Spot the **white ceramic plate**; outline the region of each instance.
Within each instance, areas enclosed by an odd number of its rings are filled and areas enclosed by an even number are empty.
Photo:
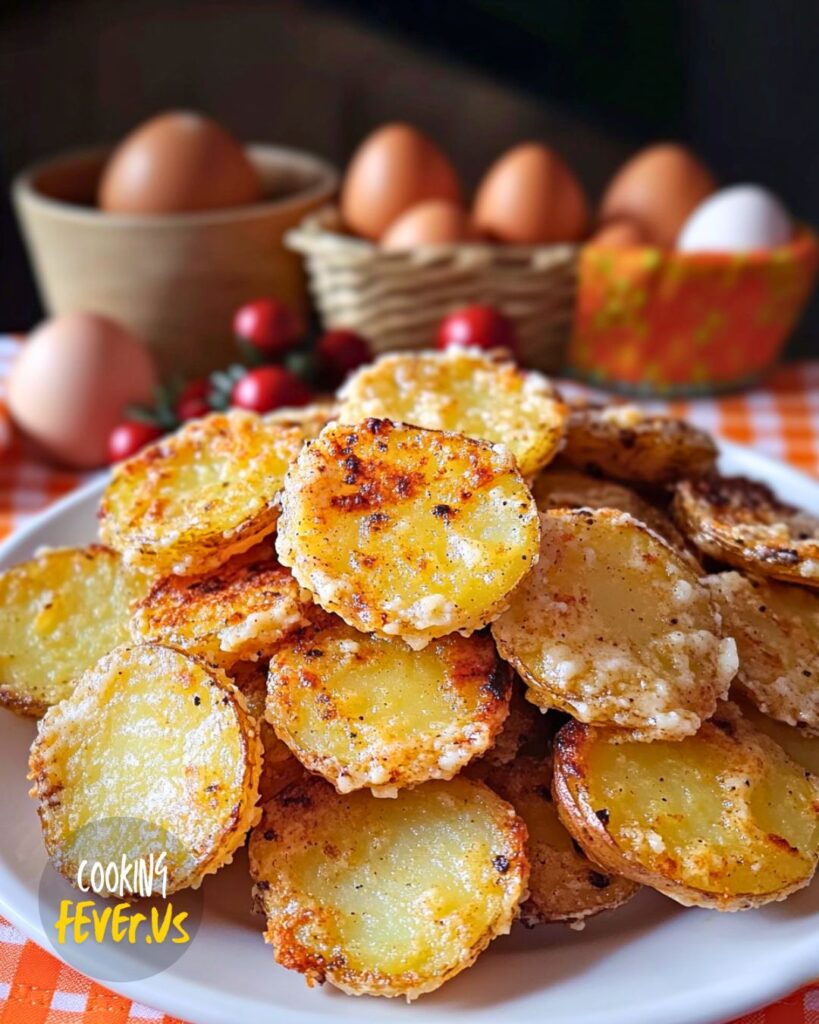
[[[785,902],[740,915],[683,909],[655,893],[645,891],[620,911],[591,920],[582,933],[558,925],[529,931],[516,927],[511,936],[497,940],[472,969],[409,1007],[404,1002],[346,997],[331,987],[308,989],[300,975],[278,967],[261,937],[260,920],[249,914],[250,887],[244,855],[205,883],[205,913],[200,931],[178,962],[159,975],[127,984],[103,983],[127,996],[196,1024],[335,1024],[403,1021],[407,1024],[497,1024],[699,1024],[724,1020],[774,1000],[819,975],[819,882]],[[46,945],[37,907],[37,890],[45,859],[34,804],[27,796],[26,761],[34,723],[0,711],[0,911],[35,942]],[[28,557],[38,546],[86,543],[96,535],[95,509],[104,481],[95,481],[62,501],[0,547],[2,568]],[[765,480],[785,498],[819,514],[819,483],[749,450],[725,444],[722,459],[723,470]]]

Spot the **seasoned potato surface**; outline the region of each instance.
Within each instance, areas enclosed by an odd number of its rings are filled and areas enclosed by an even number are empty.
[[[315,595],[317,602],[363,632],[400,636],[416,647],[454,631],[471,632],[487,624],[507,605],[509,594],[537,558],[538,527],[536,506],[507,450],[459,435],[425,430],[383,420],[369,420],[356,426],[330,425],[305,448],[286,476],[276,545],[280,560],[291,568],[297,580]]]
[[[542,707],[561,710],[584,722],[621,727],[637,739],[679,738],[694,733],[726,694],[737,665],[735,642],[721,637],[720,621],[709,593],[686,562],[672,548],[628,514],[609,510],[549,510],[541,515],[541,548],[539,564],[514,592],[510,607],[492,626],[501,655],[510,661],[528,684],[528,698]]]
[[[528,926],[557,921],[578,921],[607,909],[614,909],[628,900],[640,888],[635,882],[606,871],[590,861],[560,821],[551,795],[552,757],[550,753],[535,757],[520,757],[509,763],[494,768],[485,779],[487,785],[512,806],[528,827],[527,854],[530,862],[529,895],[521,910],[521,918]]]
[[[698,549],[719,560],[754,574],[819,588],[819,519],[780,500],[766,485],[741,477],[721,477],[713,475],[700,481],[683,480],[676,488],[672,509],[677,523]]]
[[[142,832],[106,833],[104,848],[84,850],[85,826],[109,819],[136,819],[168,831],[182,846],[167,852],[169,873],[168,892],[200,884],[203,877],[230,861],[255,819],[261,751],[256,728],[237,689],[221,671],[171,648],[147,645],[118,648],[80,678],[72,695],[46,712],[32,747],[29,766],[47,851],[55,867],[73,883],[82,855],[104,863],[147,856]],[[100,833],[93,830],[92,835],[100,846]]]
[[[264,422],[259,416],[239,409],[191,421],[171,436],[156,442],[116,467],[100,504],[101,537],[130,563],[146,567],[155,575],[204,573],[222,564],[235,554],[245,551],[274,530],[279,512],[279,493],[287,467],[300,449],[303,439],[300,429]]]
[[[292,785],[267,804],[250,840],[250,859],[257,903],[267,915],[267,937],[280,964],[306,974],[309,984],[326,979],[350,994],[415,997],[433,990],[471,964],[495,936],[508,932],[527,888],[526,829],[511,807],[480,783],[461,778],[401,791],[395,799],[382,800],[362,791],[341,797],[326,783],[314,777]]]
[[[297,584],[289,570],[277,563],[272,542],[264,541],[247,552],[235,556],[224,565],[202,576],[169,576],[158,580],[137,606],[129,627],[136,642],[159,642],[179,647],[226,667],[241,659],[252,660],[269,653],[276,642],[305,622],[305,609],[312,605],[312,597]]]
[[[800,726],[793,726],[777,720],[762,712],[741,693],[732,691],[731,699],[739,708],[743,716],[754,729],[770,737],[797,763],[819,777],[819,736]]]
[[[696,735],[678,742],[620,743],[607,731],[571,722],[557,735],[554,790],[562,820],[588,853],[603,866],[651,886],[683,904],[726,910],[745,909],[783,898],[809,883],[819,858],[819,780],[792,761],[776,743],[746,723],[735,706],[725,702]]]
[[[23,715],[38,716],[71,693],[76,678],[114,647],[128,639],[128,622],[132,603],[144,593],[148,583],[141,573],[129,571],[115,552],[96,544],[85,548],[50,549],[0,575],[0,703]]]
[[[571,411],[563,457],[584,472],[611,477],[616,479],[658,485],[672,483],[684,478],[697,477],[709,471],[716,461],[717,449],[710,435],[682,420],[645,412],[632,405],[580,406]]]
[[[389,419],[435,430],[450,431],[504,445],[512,451],[524,476],[529,476],[546,464],[558,450],[564,435],[567,411],[548,380],[537,372],[521,370],[516,364],[504,358],[498,359],[476,349],[451,348],[444,352],[412,352],[386,355],[357,371],[343,387],[338,417],[342,423],[354,424],[372,417]]]
[[[684,538],[672,521],[663,511],[626,486],[611,480],[597,478],[572,469],[554,466],[546,468],[536,479],[532,489],[538,507],[541,511],[553,508],[609,508],[626,512],[661,536],[688,562],[699,572],[700,567],[688,548]]]
[[[493,743],[509,710],[510,672],[497,656],[492,638],[485,633],[464,637],[454,634],[435,641],[415,652],[401,640],[361,634],[338,617],[314,607],[310,624],[282,643],[271,658],[268,682],[267,718],[305,767],[326,777],[341,793],[368,786],[378,795],[393,796],[397,789],[435,778],[450,778]]]
[[[736,639],[739,658],[739,667],[735,683],[765,714],[786,723],[819,731],[819,594],[808,589],[770,581],[746,578],[735,572],[727,572],[707,577],[706,582],[717,600],[723,619],[724,631]]]

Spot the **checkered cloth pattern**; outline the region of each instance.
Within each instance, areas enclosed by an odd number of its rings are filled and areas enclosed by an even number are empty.
[[[677,414],[721,436],[787,462],[809,474],[819,476],[819,362],[792,365],[778,369],[761,388],[738,396],[667,403],[648,403],[652,408]],[[65,965],[27,939],[0,916],[0,1024],[139,1024],[150,1021],[175,1024],[174,1020],[153,1009],[114,994]],[[28,444],[18,438],[6,455],[0,455],[0,536],[6,535],[85,479],[83,474],[58,469],[45,463]],[[819,1024],[819,982],[771,1006],[744,1016],[738,1024]],[[19,343],[10,338],[0,338],[0,395]],[[567,381],[563,391],[572,396],[590,394],[587,389]]]

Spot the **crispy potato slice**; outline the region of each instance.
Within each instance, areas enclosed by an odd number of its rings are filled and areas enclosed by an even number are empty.
[[[431,429],[457,432],[471,437],[505,445],[513,452],[523,476],[530,476],[548,463],[558,450],[563,438],[568,412],[548,380],[537,372],[522,370],[505,356],[495,357],[475,349],[451,348],[443,352],[426,351],[389,354],[358,370],[341,389],[338,417],[341,423],[354,424],[372,417],[389,419]]]
[[[617,908],[632,897],[639,887],[635,882],[604,870],[589,860],[560,821],[551,795],[552,757],[550,753],[539,757],[522,756],[504,765],[495,767],[485,779],[486,784],[511,805],[526,824],[528,834],[527,853],[530,862],[529,895],[521,909],[521,920],[528,926],[560,921],[576,922],[605,910]]]
[[[683,478],[697,477],[709,471],[715,464],[718,449],[710,435],[682,420],[646,412],[633,405],[575,407],[570,414],[563,457],[584,472],[611,477],[621,480],[654,484],[673,483]]]
[[[508,932],[525,892],[528,873],[525,827],[511,807],[480,783],[462,778],[430,782],[411,790],[402,790],[394,800],[379,800],[363,790],[343,797],[324,781],[310,777],[287,788],[264,807],[262,819],[250,838],[250,861],[257,903],[267,916],[266,940],[273,944],[277,962],[306,975],[309,985],[326,979],[347,993],[414,998],[433,990],[469,966],[494,937]]]
[[[677,524],[699,550],[721,561],[754,574],[819,588],[819,518],[781,501],[766,485],[741,477],[721,477],[713,475],[701,480],[685,480],[677,485],[672,508]]]
[[[685,539],[669,517],[660,509],[629,488],[617,482],[593,477],[570,468],[549,467],[535,479],[532,490],[538,507],[541,511],[553,508],[609,508],[628,513],[658,534],[700,573],[701,568],[686,544]]]
[[[415,652],[402,641],[361,634],[338,617],[315,607],[309,624],[282,643],[270,659],[266,718],[304,766],[328,779],[341,794],[368,786],[376,795],[394,796],[399,789],[437,778],[449,779],[492,744],[507,714],[512,675],[498,657],[491,637],[487,633],[464,637],[454,634],[435,641]]]
[[[268,423],[298,428],[304,439],[310,439],[318,435],[327,423],[338,418],[338,404],[334,401],[323,401],[299,407],[282,407],[262,416],[263,420]]]
[[[515,591],[510,607],[492,626],[501,656],[510,661],[528,684],[528,698],[541,707],[561,710],[584,722],[621,727],[637,740],[676,739],[695,733],[702,721],[714,713],[718,699],[725,696],[738,664],[734,640],[721,637],[720,620],[709,593],[686,562],[670,546],[627,513],[605,510],[548,510],[541,515],[541,552],[536,568]]]
[[[29,769],[47,851],[56,869],[74,883],[87,838],[86,826],[112,819],[133,819],[169,833],[182,847],[167,852],[168,892],[199,885],[204,877],[229,862],[255,820],[261,753],[256,727],[238,690],[221,671],[170,647],[148,645],[118,648],[80,678],[72,695],[46,712],[31,750]],[[149,836],[138,831],[104,833],[103,848],[91,850],[92,859],[104,863],[148,856]]]
[[[257,724],[263,750],[261,774],[259,781],[259,803],[266,802],[291,783],[302,777],[304,769],[285,744],[277,736],[272,726],[264,719],[267,694],[268,663],[264,661],[237,662],[231,667],[230,677],[245,699],[248,711]]]
[[[254,660],[269,653],[276,642],[306,622],[305,609],[312,605],[312,597],[298,585],[289,570],[279,564],[271,541],[264,541],[247,552],[235,556],[224,565],[203,576],[169,576],[158,580],[137,606],[129,626],[135,642],[158,642],[176,646],[227,668],[238,660]]]
[[[735,571],[708,576],[705,581],[717,601],[722,617],[725,632],[735,638],[739,657],[739,668],[734,685],[743,691],[765,714],[790,725],[806,727],[819,733],[819,594],[803,588],[775,582],[745,578]]]
[[[102,498],[100,513],[102,539],[121,553],[128,563],[145,567],[156,575],[205,573],[251,547],[275,529],[279,511],[279,493],[286,469],[304,442],[300,429],[264,422],[259,416],[238,409],[192,421],[175,433],[146,448],[114,469],[113,477]]]
[[[355,427],[332,424],[306,446],[286,477],[276,546],[281,562],[291,567],[297,580],[313,592],[318,603],[361,631],[403,637],[411,646],[422,647],[432,639],[456,631],[471,632],[487,624],[503,610],[511,592],[537,558],[538,527],[536,506],[509,452],[467,437],[371,419]]]
[[[738,911],[781,899],[810,883],[819,858],[819,780],[790,759],[777,744],[745,722],[735,706],[726,702],[697,735],[678,742],[620,743],[607,731],[571,722],[559,732],[556,743],[554,791],[562,821],[592,857],[604,867],[655,888],[682,904]]]
[[[75,679],[113,648],[128,639],[128,622],[132,603],[144,594],[148,583],[141,573],[129,571],[116,553],[98,544],[83,548],[50,549],[0,575],[0,704],[24,715],[37,717],[71,693]]]
[[[739,708],[743,716],[754,729],[767,735],[774,741],[798,764],[819,777],[819,737],[803,727],[790,725],[777,720],[762,712],[739,691],[732,692],[731,699]]]

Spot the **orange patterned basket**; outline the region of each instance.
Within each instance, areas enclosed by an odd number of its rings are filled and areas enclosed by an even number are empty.
[[[662,395],[691,395],[743,387],[758,378],[774,364],[811,294],[819,261],[819,241],[813,231],[802,227],[792,242],[772,250],[743,253],[683,253],[650,248],[617,249],[588,245],[581,250],[575,323],[567,357],[570,372],[595,384],[635,393]]]

